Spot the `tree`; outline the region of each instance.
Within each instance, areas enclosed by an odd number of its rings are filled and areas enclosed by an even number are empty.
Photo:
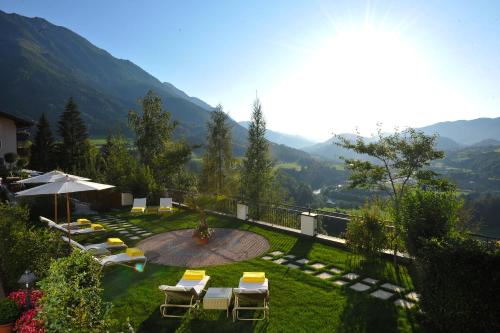
[[[50,130],[50,125],[44,113],[42,113],[37,125],[37,132],[34,138],[33,143],[31,147],[31,154],[30,167],[35,170],[46,172],[52,170],[54,166],[54,140],[51,129]]]
[[[79,111],[77,105],[71,97],[65,107],[65,109],[60,118],[58,130],[61,137],[62,141],[58,148],[60,155],[59,160],[63,169],[69,172],[77,172],[85,168],[85,163],[87,151],[89,146],[87,142],[88,138],[87,129]]]
[[[269,197],[273,182],[273,164],[270,157],[269,150],[269,143],[265,138],[266,126],[262,111],[262,107],[260,102],[257,98],[254,102],[251,122],[248,131],[248,145],[243,163],[242,178],[242,190],[243,198],[248,201],[250,208],[250,213],[252,218],[260,218],[260,211],[258,203],[264,201]]]
[[[110,304],[103,301],[101,283],[102,268],[90,253],[83,251],[73,251],[69,256],[55,261],[50,265],[48,276],[39,283],[44,295],[40,301],[41,309],[39,314],[48,332],[106,332],[111,325],[111,321],[109,316]]]
[[[396,261],[398,239],[401,231],[400,218],[400,205],[403,197],[411,183],[423,179],[428,183],[435,174],[423,168],[429,165],[431,161],[443,158],[445,153],[434,149],[436,136],[428,136],[423,133],[410,128],[402,132],[398,132],[385,137],[379,127],[378,132],[378,141],[366,143],[360,135],[355,142],[339,135],[337,145],[352,150],[357,153],[367,155],[376,161],[353,159],[345,159],[346,167],[351,171],[350,178],[350,187],[376,188],[385,191],[391,199],[394,215],[394,232],[392,236],[394,255]]]
[[[207,124],[207,143],[205,152],[203,156],[202,186],[207,192],[218,193],[227,193],[227,183],[233,162],[232,150],[231,127],[228,122],[229,117],[223,110],[223,106],[219,104],[210,115],[210,120]]]
[[[161,154],[166,144],[170,141],[173,131],[178,124],[171,120],[171,114],[163,111],[162,101],[160,97],[150,90],[144,98],[137,101],[141,108],[142,114],[137,113],[134,109],[130,110],[128,116],[128,121],[130,128],[136,133],[136,145],[140,155],[142,163],[156,171],[155,158]]]

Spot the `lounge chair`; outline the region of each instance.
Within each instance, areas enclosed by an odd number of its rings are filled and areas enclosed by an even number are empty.
[[[110,255],[95,259],[103,266],[109,266],[119,264],[123,264],[140,261],[145,262],[143,267],[147,264],[147,259],[142,250],[138,248],[128,248],[125,252],[117,254]]]
[[[76,235],[92,233],[97,232],[104,231],[104,228],[99,224],[91,224],[91,226],[90,227],[81,229],[79,228],[72,229],[70,223],[70,227],[69,231],[67,228],[67,224],[58,224],[44,217],[40,216],[40,221],[46,223],[48,223],[47,224],[49,228],[53,228],[61,231],[65,233],[68,233],[72,235]]]
[[[133,202],[133,207],[132,205],[131,213],[144,213],[146,209],[146,198],[135,198]]]
[[[77,219],[77,221],[69,224],[71,230],[72,229],[76,229],[84,227],[90,227],[92,223],[90,220],[86,219]],[[63,224],[67,227],[68,224]]]
[[[181,315],[174,315],[167,312],[169,308],[183,308],[188,309],[189,314],[193,308],[195,310],[199,308],[199,305],[202,298],[202,294],[206,291],[205,288],[211,277],[204,274],[204,271],[196,271],[198,272],[203,272],[202,276],[196,279],[190,279],[189,274],[191,271],[187,270],[183,277],[175,286],[163,285],[158,286],[160,291],[164,292],[165,296],[164,303],[160,306],[160,310],[162,317],[184,317]]]
[[[127,248],[127,245],[117,238],[108,238],[107,242],[87,245],[83,245],[73,240],[71,240],[64,236],[61,236],[63,240],[80,249],[86,251],[90,251],[98,253],[102,253],[106,250],[115,249],[123,249]]]
[[[240,280],[238,288],[234,288],[233,291],[235,298],[233,310],[233,322],[237,320],[250,320],[252,321],[268,319],[269,317],[269,288],[268,279],[265,277],[264,273],[246,272]],[[263,310],[263,316],[256,318],[239,318],[239,311],[243,310]],[[255,277],[253,278],[246,278],[248,277]]]
[[[172,198],[160,198],[160,204],[158,209],[158,213],[171,212],[173,211],[172,200]]]

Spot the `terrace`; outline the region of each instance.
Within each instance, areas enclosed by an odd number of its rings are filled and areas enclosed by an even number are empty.
[[[96,235],[77,236],[80,243],[104,241],[107,237],[120,237],[130,246],[137,246],[144,249],[149,261],[144,272],[139,273],[127,267],[117,266],[105,268],[103,284],[104,299],[113,303],[112,316],[122,322],[129,320],[132,326],[140,332],[152,332],[182,330],[223,332],[228,331],[240,331],[249,332],[266,330],[270,332],[287,331],[375,331],[380,332],[419,331],[418,318],[419,314],[414,297],[411,273],[405,265],[394,267],[390,260],[366,261],[361,257],[343,249],[319,243],[314,239],[242,221],[233,217],[210,214],[207,219],[211,228],[218,228],[210,244],[211,257],[217,257],[218,251],[225,250],[227,255],[232,253],[234,244],[217,238],[217,231],[249,232],[238,236],[266,240],[268,244],[264,244],[253,253],[254,258],[244,258],[238,262],[230,258],[221,265],[217,261],[200,263],[211,279],[208,287],[237,287],[243,271],[263,271],[269,280],[270,300],[270,317],[268,321],[248,322],[238,321],[233,323],[224,311],[200,310],[180,318],[162,318],[158,309],[164,297],[157,287],[163,284],[174,285],[181,277],[186,268],[178,265],[199,267],[197,263],[190,265],[185,262],[176,262],[175,256],[196,256],[196,247],[202,251],[205,245],[180,248],[170,244],[170,254],[157,249],[176,241],[164,233],[193,228],[197,225],[199,217],[195,212],[180,207],[172,213],[164,215],[153,213],[134,215],[127,212],[116,212],[91,217],[105,226],[107,232]],[[259,315],[248,312],[248,316]],[[222,244],[218,249],[217,242]]]

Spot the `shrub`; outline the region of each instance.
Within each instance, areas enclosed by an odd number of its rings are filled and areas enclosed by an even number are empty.
[[[459,217],[459,213],[462,203],[456,196],[455,192],[451,191],[443,191],[423,190],[417,188],[405,194],[401,203],[400,212],[401,224],[404,230],[403,235],[406,245],[407,250],[411,256],[416,256],[424,241],[433,238],[442,238],[453,232],[457,224]]]
[[[361,211],[361,216],[353,216],[347,225],[347,229],[344,235],[345,237],[347,246],[351,248],[354,252],[362,254],[368,257],[373,257],[378,255],[381,250],[387,248],[388,240],[386,233],[387,224],[382,218],[380,208],[376,205],[366,206]]]
[[[15,331],[18,333],[44,333],[45,330],[41,321],[37,319],[38,314],[39,312],[39,308],[34,308],[29,310],[22,313],[20,317],[15,324]]]
[[[13,323],[19,316],[19,311],[18,307],[14,301],[10,299],[6,298],[7,299],[0,300],[0,325],[4,324]]]
[[[26,290],[19,290],[11,292],[8,296],[8,298],[14,301],[20,309],[25,307],[26,305],[26,294],[27,294]],[[30,297],[30,307],[35,307],[38,303],[39,299],[41,298],[43,294],[40,290],[31,290]]]
[[[417,259],[417,264],[419,279],[419,289],[422,295],[420,305],[430,320],[431,324],[435,330],[451,332],[500,332],[500,317],[498,312],[500,301],[500,248],[471,239],[454,237],[449,239],[439,240],[434,239],[425,243]]]
[[[110,325],[109,312],[110,305],[102,300],[102,291],[100,287],[101,267],[89,253],[85,252],[74,251],[70,256],[56,260],[50,266],[48,276],[39,283],[44,294],[40,302],[40,317],[45,324],[45,328],[50,332],[105,332]]]

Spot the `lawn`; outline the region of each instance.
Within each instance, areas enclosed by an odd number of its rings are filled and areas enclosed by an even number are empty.
[[[264,271],[270,282],[270,321],[232,323],[223,311],[201,311],[197,314],[178,319],[160,317],[159,306],[163,301],[163,294],[157,289],[160,284],[176,284],[186,268],[148,264],[144,273],[139,273],[127,267],[113,267],[105,269],[103,282],[104,298],[113,303],[112,315],[123,323],[128,319],[138,332],[262,332],[397,332],[422,331],[417,321],[418,314],[415,309],[405,310],[394,305],[392,301],[383,301],[369,296],[367,292],[359,293],[348,288],[335,286],[331,281],[324,281],[298,270],[279,265],[259,258],[227,265],[204,267],[211,278],[209,286],[216,287],[236,287],[243,271]],[[355,272],[363,276],[397,284],[412,291],[413,285],[407,268],[401,265],[396,271],[391,262],[385,260],[374,263],[368,263],[350,252],[279,232],[271,231],[258,226],[246,224],[230,217],[209,216],[209,224],[213,227],[238,228],[257,233],[267,238],[271,246],[270,251],[276,250],[310,259],[312,263],[319,261],[327,265],[326,269],[334,266],[348,272]],[[154,233],[194,227],[197,221],[197,215],[189,211],[181,210],[169,215],[163,216],[152,214],[133,216],[127,213],[116,213],[117,216]],[[132,245],[131,241],[127,240],[128,245]]]

